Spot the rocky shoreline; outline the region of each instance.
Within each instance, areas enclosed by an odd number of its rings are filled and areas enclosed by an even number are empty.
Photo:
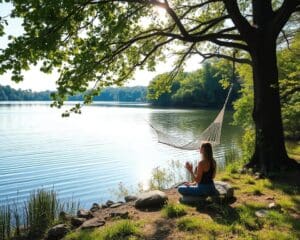
[[[93,203],[90,209],[79,209],[76,216],[72,216],[64,212],[60,212],[60,219],[65,223],[56,225],[47,232],[46,240],[60,240],[67,234],[72,231],[77,231],[102,227],[108,222],[118,219],[134,219],[141,212],[149,212],[161,209],[164,204],[168,202],[169,198],[174,198],[179,200],[180,197],[175,188],[162,191],[156,190],[142,193],[137,196],[130,195],[124,197],[124,201],[115,202],[110,200],[103,204]],[[233,197],[233,188],[228,183],[222,182],[216,182],[216,187],[219,193],[218,198],[221,199]],[[195,203],[204,199],[203,197],[194,197],[192,201],[189,198],[189,203]]]

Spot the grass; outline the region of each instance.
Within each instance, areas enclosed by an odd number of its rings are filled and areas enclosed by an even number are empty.
[[[193,216],[187,216],[182,218],[177,221],[177,226],[180,231],[191,232],[195,233],[200,232],[201,232],[203,237],[206,235],[210,235],[216,237],[220,235],[228,234],[230,229],[228,226],[225,226],[217,223],[210,219],[205,219]]]
[[[10,237],[11,235],[11,210],[9,205],[8,205],[0,208],[0,239],[6,239]]]
[[[64,211],[70,213],[74,213],[79,208],[79,204],[73,201],[65,202],[61,202],[58,198],[57,193],[53,190],[45,190],[41,189],[31,193],[28,199],[24,203],[24,205],[13,204],[13,207],[8,204],[0,208],[0,239],[3,240],[9,239],[13,237],[19,237],[21,236],[26,237],[29,239],[38,239],[42,238],[48,229],[51,226],[59,221],[59,212]]]
[[[237,210],[239,214],[239,223],[243,226],[248,230],[252,231],[254,230],[258,230],[262,228],[262,225],[260,221],[255,215],[255,211],[258,210],[262,209],[264,207],[262,204],[262,206],[254,204],[247,204],[237,207]]]
[[[290,157],[295,159],[299,161],[300,161],[300,146],[299,142],[286,142],[286,146],[288,154]]]
[[[117,221],[110,225],[102,228],[90,231],[81,231],[73,232],[67,235],[64,239],[65,240],[118,240],[122,239],[126,240],[142,239],[140,238],[141,234],[140,227],[139,223],[131,221],[132,220],[119,220],[121,221]]]
[[[180,217],[186,215],[186,207],[184,205],[180,204],[168,203],[170,204],[165,205],[162,210],[162,215],[165,217],[169,218],[173,218]]]
[[[290,233],[284,232],[282,232],[278,230],[267,230],[265,229],[258,232],[257,237],[260,240],[294,240],[298,239],[295,235]]]

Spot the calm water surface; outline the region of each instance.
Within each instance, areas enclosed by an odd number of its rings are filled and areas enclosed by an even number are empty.
[[[83,108],[83,115],[72,115],[68,118],[62,118],[60,110],[50,108],[49,103],[31,102],[1,102],[0,107],[0,202],[17,199],[20,201],[27,197],[29,193],[38,188],[53,188],[57,190],[61,198],[72,198],[79,199],[82,204],[105,201],[109,198],[113,198],[112,189],[116,189],[120,181],[126,186],[135,186],[140,182],[146,184],[154,167],[167,165],[170,160],[189,161],[197,160],[198,152],[180,150],[158,143],[156,135],[149,125],[147,121],[175,135],[184,137],[190,140],[200,134],[213,120],[219,111],[212,110],[197,110],[155,109],[145,105],[106,103],[99,103]],[[221,144],[213,150],[219,164],[223,164],[226,150],[236,147],[241,137],[240,129],[230,125],[232,118],[232,113],[227,111],[222,131]]]

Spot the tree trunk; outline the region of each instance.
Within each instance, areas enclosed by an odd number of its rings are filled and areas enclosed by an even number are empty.
[[[253,117],[256,133],[255,152],[250,162],[247,166],[253,168],[266,174],[279,171],[286,168],[292,164],[287,154],[284,141],[283,128],[281,114],[280,96],[279,91],[278,73],[276,51],[276,40],[268,38],[264,36],[257,40],[252,46],[251,56],[253,63],[254,101]]]

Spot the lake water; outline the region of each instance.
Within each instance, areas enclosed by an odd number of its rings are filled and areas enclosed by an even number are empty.
[[[175,135],[191,139],[198,136],[213,120],[217,114],[218,110],[196,110],[158,109],[152,108],[145,104],[96,103],[91,106],[84,107],[82,115],[72,115],[68,118],[61,118],[61,110],[50,108],[48,102],[0,102],[0,204],[9,200],[23,201],[33,190],[40,188],[55,188],[61,198],[70,198],[79,199],[82,205],[104,201],[115,197],[112,190],[117,188],[121,181],[126,187],[135,186],[139,183],[146,185],[151,174],[152,169],[158,166],[166,167],[170,160],[193,161],[198,159],[198,152],[180,150],[158,143],[156,134],[149,125],[148,121]],[[224,163],[224,155],[227,150],[236,147],[241,137],[241,132],[239,128],[230,125],[232,118],[232,112],[226,111],[222,132],[221,144],[214,149],[215,157],[220,165]]]

